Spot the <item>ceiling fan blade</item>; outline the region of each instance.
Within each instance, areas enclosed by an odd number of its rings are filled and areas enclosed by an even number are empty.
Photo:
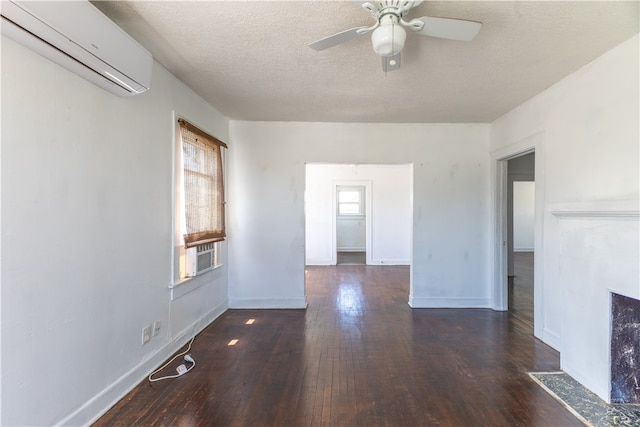
[[[479,22],[457,19],[432,17],[425,16],[411,21],[420,21],[424,22],[424,27],[416,33],[428,36],[463,41],[470,41],[476,36],[480,29],[482,24]]]
[[[385,73],[399,69],[401,64],[401,53],[398,53],[398,54],[391,56],[386,57],[382,56],[382,68]]]
[[[367,32],[368,31],[364,31],[370,28],[363,25],[363,27],[358,27],[352,28],[336,34],[332,35],[309,44],[309,47],[317,51],[323,50],[351,40]]]

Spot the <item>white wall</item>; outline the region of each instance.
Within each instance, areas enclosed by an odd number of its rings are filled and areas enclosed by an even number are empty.
[[[337,218],[336,223],[336,243],[338,252],[366,252],[366,215],[349,215],[351,216],[342,215]],[[310,264],[307,260],[307,265],[311,265]],[[307,245],[309,243],[307,238]]]
[[[412,285],[410,304],[416,307],[489,306],[488,268],[488,148],[489,126],[481,124],[372,124],[253,122],[231,121],[230,138],[234,148],[229,153],[229,255],[230,307],[304,307],[305,223],[304,210],[305,168],[306,163],[396,163],[413,164]]]
[[[2,112],[1,193],[2,355],[2,425],[83,425],[91,422],[187,340],[196,329],[202,327],[227,308],[226,266],[203,278],[200,288],[190,282],[191,293],[176,292],[171,302],[172,224],[172,160],[174,144],[173,109],[223,140],[227,140],[228,122],[224,117],[156,63],[151,91],[132,98],[118,98],[3,37],[2,42]],[[141,346],[141,329],[155,320],[162,321],[162,331],[145,346]],[[227,250],[223,244],[223,263]]]
[[[371,232],[370,252],[367,257],[369,264],[408,265],[410,261],[411,237],[411,165],[347,165],[307,164],[306,169],[306,211],[308,220],[306,224],[306,261],[308,265],[324,265],[335,264],[335,254],[332,248],[335,201],[334,190],[337,181],[342,185],[366,181],[372,190],[367,202],[370,206]],[[336,235],[340,233],[340,219],[336,224]],[[365,222],[362,217],[355,221]]]
[[[545,314],[535,321],[543,323],[541,338],[561,351],[561,366],[605,399],[605,386],[599,373],[601,357],[594,349],[600,349],[608,329],[598,314],[577,322],[586,306],[598,305],[600,310],[607,310],[608,299],[601,296],[606,294],[607,275],[636,286],[639,281],[637,270],[627,265],[621,278],[614,262],[607,266],[598,263],[600,282],[588,284],[597,287],[602,291],[585,293],[586,302],[573,298],[567,287],[582,283],[579,271],[590,272],[598,254],[588,250],[589,241],[584,241],[577,262],[568,270],[562,259],[562,249],[575,230],[571,228],[561,233],[560,220],[551,213],[560,206],[569,211],[594,210],[593,205],[605,207],[594,209],[615,216],[617,202],[624,201],[625,209],[637,212],[640,188],[639,163],[639,39],[636,35],[501,118],[492,125],[491,150],[505,150],[520,143],[535,134],[541,135],[540,147],[536,147],[536,156],[541,156],[544,164],[543,215],[535,226],[541,228],[542,274],[536,287]],[[625,247],[638,247],[637,231],[627,243]],[[600,224],[589,224],[589,219],[578,224],[585,231]],[[622,254],[623,248],[612,246],[608,249],[614,256]],[[581,341],[581,347],[566,347],[570,337],[572,342]],[[624,255],[625,262],[633,262]]]
[[[513,183],[513,243],[514,251],[519,252],[529,252],[534,250],[534,221],[535,199],[535,182],[527,181],[517,181]]]

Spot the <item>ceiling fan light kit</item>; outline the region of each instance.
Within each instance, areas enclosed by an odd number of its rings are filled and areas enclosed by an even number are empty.
[[[384,18],[390,18],[388,22],[384,22],[373,31],[371,37],[373,48],[376,54],[386,57],[387,56],[392,56],[401,52],[404,46],[406,38],[406,33],[403,27],[396,24],[390,16]]]
[[[363,3],[362,8],[370,13],[376,21],[373,26],[352,28],[314,42],[309,45],[312,49],[320,51],[348,41],[372,31],[371,39],[374,52],[382,57],[382,67],[384,72],[395,70],[400,67],[400,54],[406,40],[406,32],[403,27],[408,28],[418,34],[433,37],[462,41],[471,41],[479,31],[482,24],[478,22],[458,19],[430,17],[426,16],[408,21],[404,20],[404,16],[413,8],[421,4],[423,0],[385,0]]]

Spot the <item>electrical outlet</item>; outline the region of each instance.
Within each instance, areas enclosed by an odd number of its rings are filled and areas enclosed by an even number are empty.
[[[152,334],[153,336],[157,336],[159,334],[161,327],[161,321],[157,320],[153,323],[153,329]]]
[[[149,342],[152,336],[152,325],[149,325],[142,329],[142,345],[144,345]]]

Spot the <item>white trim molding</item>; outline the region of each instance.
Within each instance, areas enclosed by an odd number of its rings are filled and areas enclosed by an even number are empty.
[[[151,373],[174,353],[186,344],[191,338],[199,333],[227,310],[226,304],[219,304],[199,318],[152,354],[147,357],[99,393],[91,398],[87,402],[60,421],[55,425],[91,425],[132,390]],[[90,423],[85,421],[92,416]]]
[[[504,311],[508,310],[507,251],[507,160],[535,151],[535,183],[534,266],[534,336],[543,340],[544,316],[544,244],[544,207],[546,202],[545,187],[545,173],[544,130],[540,130],[535,133],[520,140],[502,147],[491,152],[491,181],[492,214],[491,257],[492,261],[491,280],[492,291],[491,308],[498,311]]]
[[[545,327],[542,333],[542,341],[554,349],[559,352],[561,351],[561,339],[560,334]]]
[[[229,298],[229,308],[234,309],[307,309],[307,303],[304,297],[302,298],[272,299],[256,299],[234,298]]]
[[[621,200],[619,201],[599,201],[583,202],[567,203],[551,205],[549,209],[551,214],[561,219],[570,218],[581,219],[579,218],[623,220],[627,219],[636,220],[640,219],[640,200]]]
[[[446,298],[438,297],[416,297],[410,296],[409,305],[412,308],[491,308],[491,302],[490,298],[444,297]]]

